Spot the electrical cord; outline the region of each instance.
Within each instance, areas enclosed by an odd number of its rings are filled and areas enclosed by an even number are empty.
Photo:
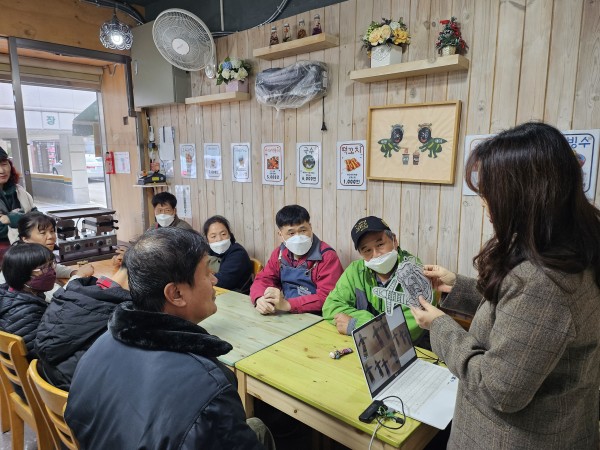
[[[401,411],[397,411],[391,410],[385,405],[379,407],[376,418],[378,424],[375,429],[371,438],[368,449],[371,450],[374,439],[378,430],[382,427],[391,430],[397,430],[403,427],[406,422],[406,416],[402,399],[400,397],[391,395],[393,396],[388,396],[380,400],[384,401],[391,398],[397,399],[400,403],[401,407]],[[397,427],[393,427],[386,425],[383,422],[386,420],[391,420],[399,424]],[[396,416],[396,412],[400,413],[402,416]]]

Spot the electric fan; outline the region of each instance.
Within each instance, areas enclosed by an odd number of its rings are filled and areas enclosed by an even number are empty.
[[[215,46],[211,33],[205,24],[195,15],[185,10],[174,8],[160,13],[154,22],[152,32],[154,42],[159,52],[169,63],[178,68],[187,71],[197,71],[204,69],[207,76],[213,78],[216,72],[216,59]]]

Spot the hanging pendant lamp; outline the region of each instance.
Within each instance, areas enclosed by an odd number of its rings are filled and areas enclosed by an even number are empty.
[[[124,50],[128,50],[132,47],[133,37],[130,27],[126,24],[119,21],[116,14],[116,7],[112,19],[102,24],[100,31],[100,41],[104,47],[109,49]]]

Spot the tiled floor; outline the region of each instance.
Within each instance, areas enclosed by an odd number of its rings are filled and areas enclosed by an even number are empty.
[[[34,431],[30,429],[26,424],[25,427],[25,441],[24,450],[37,450],[37,444],[36,437]],[[0,433],[0,450],[11,450],[11,431],[6,433]]]

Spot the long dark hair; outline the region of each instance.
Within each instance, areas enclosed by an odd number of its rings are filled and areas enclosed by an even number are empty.
[[[230,236],[231,243],[235,243],[236,241],[231,229],[229,221],[224,217],[220,215],[215,215],[206,220],[203,226],[203,231],[204,235],[208,240],[208,231],[210,226],[215,223],[220,223],[225,226]]]
[[[573,151],[562,133],[548,124],[529,122],[503,132],[477,146],[466,163],[466,183],[486,201],[495,234],[472,260],[479,273],[477,287],[487,300],[497,301],[501,284],[506,275],[517,265],[526,260],[538,267],[570,273],[579,273],[589,268],[594,271],[596,282],[600,287],[600,211],[586,199],[583,189],[582,170]]]

